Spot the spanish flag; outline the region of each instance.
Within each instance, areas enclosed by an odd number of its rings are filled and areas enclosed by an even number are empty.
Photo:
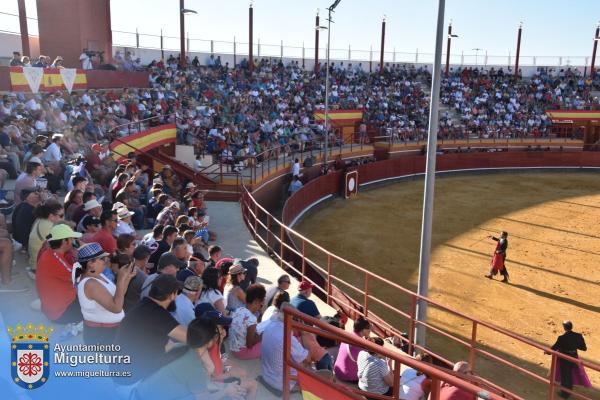
[[[52,92],[66,89],[59,68],[44,68],[39,90],[45,92]],[[31,91],[29,84],[23,72],[23,67],[10,67],[10,72],[11,90],[16,91],[27,92]],[[87,78],[84,70],[78,69],[77,68],[72,90],[81,90],[87,88]]]
[[[303,400],[353,400],[364,399],[364,398],[353,393],[349,389],[345,389],[341,386],[319,379],[300,370],[297,370],[297,379],[300,386]]]
[[[117,162],[127,157],[128,152],[146,151],[166,144],[175,142],[176,138],[176,128],[175,124],[168,124],[153,128],[151,128],[142,132],[130,135],[111,142],[110,147],[113,159]]]

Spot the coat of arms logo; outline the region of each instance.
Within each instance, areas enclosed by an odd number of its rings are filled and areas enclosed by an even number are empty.
[[[13,381],[18,385],[26,389],[35,389],[43,385],[47,380],[49,376],[50,353],[49,348],[48,337],[53,331],[53,327],[47,327],[42,324],[35,326],[30,323],[24,327],[19,324],[14,327],[7,327],[8,332],[11,337],[11,373]]]

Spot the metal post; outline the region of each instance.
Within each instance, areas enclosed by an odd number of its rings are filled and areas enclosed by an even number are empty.
[[[249,53],[248,51],[249,57],[249,70],[252,71],[254,66],[253,53],[253,4],[254,3],[250,2],[249,9]],[[260,46],[259,48],[259,56],[260,54]]]
[[[305,45],[303,41],[302,48],[302,67],[304,70],[305,66]]]
[[[211,40],[210,43],[210,50],[211,54],[214,54],[214,40]],[[189,32],[188,34],[188,41],[189,39]],[[188,49],[189,51],[189,46]]]
[[[283,57],[283,40],[281,40],[280,49],[280,58],[282,61]]]
[[[163,32],[161,28],[160,35],[160,45],[161,55],[161,59],[164,60],[164,45]]]
[[[487,66],[488,60],[488,54],[486,49],[485,53],[484,64],[484,66]]]
[[[590,76],[593,80],[595,73],[595,62],[598,43],[600,36],[600,22],[597,26],[595,33],[594,40],[592,56],[590,68]]]
[[[349,43],[348,50],[348,61],[350,64],[351,60],[351,46]]]
[[[396,63],[396,49],[394,46],[393,55],[393,62]]]
[[[237,64],[236,59],[236,38],[234,35],[233,44],[233,63],[234,68],[235,68]]]
[[[371,44],[370,51],[369,67],[369,71],[371,74],[372,70],[372,65],[373,53],[372,46]]]
[[[260,43],[260,38],[258,38],[257,43],[257,55],[260,59],[260,52],[261,48]]]
[[[185,49],[185,16],[183,10],[185,9],[184,0],[180,0],[180,6],[179,10],[180,18],[180,63],[181,67],[185,67],[186,62]]]
[[[325,126],[325,134],[324,155],[323,159],[325,167],[327,167],[328,157],[328,150],[329,128],[329,117],[328,113],[329,109],[329,89],[330,51],[330,45],[331,23],[331,7],[328,10],[328,36],[326,54],[326,77],[325,100],[325,108],[324,112]]]
[[[380,62],[380,68],[379,73],[382,74],[384,70],[384,57],[385,39],[385,35],[386,19],[385,14],[382,20],[381,37]]]
[[[419,52],[417,47],[415,54],[415,64],[419,63],[418,62]]]
[[[315,50],[314,71],[318,73],[319,65],[319,9],[317,9],[317,11],[315,21]]]
[[[450,22],[448,26],[447,40],[446,61],[445,72],[445,76],[448,77],[449,75],[449,67],[450,57],[452,28],[452,22]]]
[[[29,38],[27,20],[25,0],[18,0],[18,6],[19,20],[21,40],[22,50],[22,56],[26,56],[31,57],[30,50]]]
[[[435,55],[433,65],[429,121],[427,154],[425,184],[421,240],[419,270],[418,294],[424,297],[428,296],[429,272],[434,194],[436,155],[439,105],[441,71],[440,72],[443,41],[443,29],[445,5],[445,0],[439,0],[437,22]],[[424,324],[427,319],[427,303],[420,299],[417,304],[417,319]],[[416,328],[417,343],[423,347],[426,343],[426,328],[420,324]]]
[[[189,53],[190,53],[190,41],[189,32],[187,32],[186,42],[186,46],[187,50],[186,54]]]
[[[138,28],[136,28],[136,48],[139,49],[139,35]]]
[[[464,65],[464,51],[461,51],[461,65]]]
[[[520,48],[521,44],[522,26],[522,21],[519,26],[518,32],[517,45],[516,55],[515,62],[515,68],[514,75],[515,79],[518,79],[519,66]]]

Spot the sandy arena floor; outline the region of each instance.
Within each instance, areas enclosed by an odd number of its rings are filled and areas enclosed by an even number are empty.
[[[519,333],[540,343],[551,345],[562,331],[561,320],[572,319],[575,330],[585,335],[588,351],[580,354],[586,359],[600,364],[600,175],[593,173],[504,173],[445,177],[437,178],[430,283],[430,297],[467,314]],[[416,291],[418,270],[423,181],[415,179],[364,192],[351,200],[336,199],[299,222],[298,230],[322,246],[397,283]],[[526,369],[547,376],[551,357],[480,327],[478,332],[479,346],[510,359]],[[475,363],[476,373],[495,381],[527,399],[546,398],[542,387],[531,379],[518,376],[507,368],[479,356]],[[490,234],[498,235],[499,230],[509,231],[507,268],[511,278],[509,285],[484,278],[496,243],[484,238]],[[441,329],[457,333],[470,342],[471,324],[430,308],[430,320]],[[468,359],[468,353],[440,336],[428,337],[428,344],[451,360]],[[379,288],[377,295],[406,310],[407,300],[392,291]],[[595,388],[600,388],[600,374],[587,370]],[[352,274],[345,274],[349,282],[361,285],[362,279]],[[600,400],[600,389],[584,392]],[[378,313],[395,320],[382,309],[373,308]],[[345,272],[338,267],[333,271],[339,275]]]

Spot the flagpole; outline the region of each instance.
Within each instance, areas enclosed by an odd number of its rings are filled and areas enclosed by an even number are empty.
[[[434,194],[437,141],[439,100],[441,71],[441,61],[443,38],[445,0],[439,0],[437,22],[435,54],[432,72],[432,79],[428,134],[426,169],[421,237],[418,290],[418,294],[424,297],[428,296],[429,280],[429,271]],[[426,328],[421,324],[427,322],[427,303],[422,300],[418,300],[416,309],[417,319],[420,323],[416,323],[416,343],[421,346],[426,346]]]

